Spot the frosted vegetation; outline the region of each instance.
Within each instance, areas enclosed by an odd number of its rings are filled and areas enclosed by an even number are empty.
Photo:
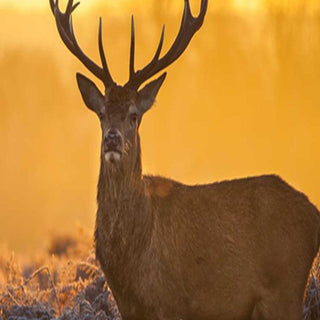
[[[51,319],[72,320],[78,319],[83,320],[117,320],[121,319],[111,292],[100,268],[95,261],[92,239],[81,231],[76,236],[57,236],[53,237],[47,250],[32,257],[16,256],[2,248],[0,255],[0,320],[27,320],[36,319],[47,320]],[[320,303],[319,262],[316,261],[311,274],[304,305],[304,320],[320,320]]]

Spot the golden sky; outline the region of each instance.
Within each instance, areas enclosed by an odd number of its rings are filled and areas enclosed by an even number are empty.
[[[5,7],[13,8],[17,10],[26,10],[31,9],[29,10],[37,9],[46,10],[48,7],[49,0],[28,0],[24,1],[16,0],[0,0],[0,6]],[[92,6],[97,5],[97,3],[105,3],[112,6],[116,7],[120,7],[126,4],[130,0],[115,0],[117,1],[109,0],[99,0],[95,1],[83,0],[81,2],[81,6],[89,7]],[[68,1],[64,0],[60,0],[61,5],[65,4]],[[78,1],[74,0],[74,4]]]
[[[284,8],[296,9],[302,7],[305,9],[312,11],[320,8],[320,4],[318,0],[310,0],[306,1],[302,0],[211,0],[212,7],[217,7],[230,8],[242,12],[262,12],[269,6],[278,6]],[[25,1],[17,0],[0,0],[0,8],[13,8],[14,10],[28,12],[28,11],[41,10],[43,11],[48,9],[48,0],[29,0]],[[87,9],[100,3],[116,9],[122,9],[130,4],[130,0],[95,0],[97,1],[81,0],[81,6]],[[60,3],[62,4],[66,3],[66,0],[61,0]],[[143,3],[143,0],[135,0]],[[174,3],[178,5],[179,0]],[[196,1],[191,0],[191,3],[196,2]]]
[[[277,4],[283,6],[288,6],[297,5],[301,4],[301,0],[232,0],[227,2],[233,7],[237,9],[244,10],[250,10],[254,11],[257,10],[261,10],[265,7],[266,3],[272,4]],[[0,6],[4,7],[9,7],[14,8],[19,10],[34,9],[41,9],[45,10],[48,6],[48,1],[44,0],[28,0],[24,1],[18,0],[0,0]],[[131,0],[98,0],[94,1],[82,0],[81,3],[82,6],[88,6],[96,5],[98,2],[117,7],[121,7],[127,4]],[[308,0],[307,5],[314,8],[319,6],[319,2],[316,0]],[[221,2],[221,0],[211,0],[212,3],[216,2],[217,3]],[[62,5],[65,1],[62,0]]]

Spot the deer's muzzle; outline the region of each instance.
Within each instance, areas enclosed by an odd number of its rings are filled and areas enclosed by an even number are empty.
[[[104,139],[104,142],[103,146],[104,150],[104,154],[106,161],[111,162],[119,161],[123,152],[123,146],[122,139],[121,135],[119,131],[115,129],[110,129]]]

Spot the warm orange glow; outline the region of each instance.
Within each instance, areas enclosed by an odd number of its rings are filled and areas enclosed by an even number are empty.
[[[217,6],[221,6],[242,11],[263,11],[267,7],[273,6],[287,9],[298,8],[302,8],[318,9],[320,5],[318,0],[310,0],[306,1],[298,0],[224,0],[215,0],[212,5]],[[31,10],[46,10],[49,2],[40,0],[30,0],[26,1],[12,0],[0,0],[0,7],[13,8],[20,11]],[[81,5],[87,8],[90,7],[94,7],[98,4],[104,5],[114,9],[118,9],[122,11],[126,7],[131,5],[136,6],[137,4],[141,6],[146,5],[143,0],[136,0],[134,5],[130,0],[119,0],[115,1],[109,0],[102,0],[90,1],[81,1]],[[172,1],[175,7],[179,8],[181,4],[179,0]],[[61,0],[62,5],[67,1]],[[196,5],[196,1],[192,0],[194,5]],[[168,0],[163,2],[169,2]]]
[[[277,173],[294,186],[308,195],[315,204],[320,205],[320,25],[317,1],[218,0],[210,2],[208,15],[203,28],[195,37],[184,56],[168,69],[168,76],[154,107],[144,118],[141,130],[144,169],[146,173],[161,174],[188,183],[200,183],[266,173]],[[100,130],[97,118],[83,106],[74,77],[76,71],[87,72],[62,44],[46,0],[10,1],[0,0],[0,16],[2,28],[0,39],[0,143],[2,154],[0,158],[0,242],[8,242],[10,247],[16,249],[40,247],[50,230],[69,231],[79,224],[93,229],[95,213],[95,196],[99,165]],[[97,59],[97,28],[99,15],[103,16],[105,43],[108,59],[114,77],[122,84],[127,78],[129,45],[130,14],[135,11],[137,39],[136,67],[140,67],[150,59],[159,39],[162,23],[166,23],[167,32],[164,50],[169,46],[177,32],[182,8],[181,1],[155,0],[148,2],[148,10],[143,9],[143,0],[99,1],[84,0],[74,18],[75,29],[81,45],[88,54]],[[198,1],[192,0],[192,7],[197,11]]]

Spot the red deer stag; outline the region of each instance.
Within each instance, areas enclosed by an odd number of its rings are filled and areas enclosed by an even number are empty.
[[[198,17],[192,16],[188,0],[185,0],[183,17],[178,35],[167,53],[160,58],[164,35],[163,29],[158,47],[152,61],[137,72],[134,67],[135,44],[134,25],[132,18],[129,81],[123,86],[116,85],[110,74],[103,49],[101,19],[98,42],[102,66],[96,65],[80,48],[73,31],[72,14],[79,3],[73,4],[73,0],[69,0],[65,12],[60,11],[58,1],[50,0],[51,7],[60,36],[67,47],[105,86],[104,96],[92,81],[78,73],[77,80],[84,103],[99,116],[102,130],[101,161],[97,198],[98,204],[95,235],[96,254],[117,302],[123,320],[204,320],[212,319],[227,320],[254,319],[301,320],[303,296],[310,269],[319,245],[319,212],[302,193],[298,192],[278,177],[273,175],[247,178],[204,185],[190,186],[162,177],[142,175],[139,127],[144,113],[150,109],[165,78],[166,72],[140,89],[142,84],[179,58],[203,22],[207,7],[207,0],[201,0],[201,8]]]

